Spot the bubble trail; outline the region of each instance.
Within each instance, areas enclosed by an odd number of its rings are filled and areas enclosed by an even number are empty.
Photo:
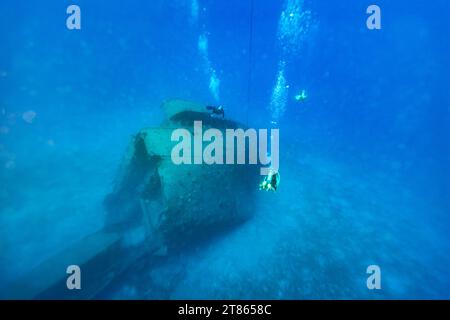
[[[305,10],[304,0],[286,0],[279,19],[277,36],[278,44],[281,50],[281,56],[279,64],[276,82],[273,89],[269,108],[272,118],[271,122],[276,125],[285,112],[288,99],[288,92],[289,86],[285,77],[286,71],[286,61],[299,54],[306,41],[311,29],[315,24],[310,10]]]

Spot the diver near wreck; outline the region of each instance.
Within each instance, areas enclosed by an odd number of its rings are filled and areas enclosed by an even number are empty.
[[[268,174],[260,184],[259,187],[260,190],[271,191],[276,192],[280,182],[280,174],[274,170],[270,170],[269,174]]]
[[[220,117],[224,118],[225,114],[223,106],[219,105],[220,106],[213,106],[209,105],[205,108],[211,112],[211,117]]]
[[[271,169],[268,174],[264,179],[259,185],[259,190],[270,191],[276,192],[278,188],[280,181],[280,175],[278,171]],[[210,112],[210,116],[213,117],[219,117],[224,118],[225,114],[223,106],[220,105],[218,106],[207,105],[206,108]],[[307,98],[305,92],[302,92],[303,98]]]

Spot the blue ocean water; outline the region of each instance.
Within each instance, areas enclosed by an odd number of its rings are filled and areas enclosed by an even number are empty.
[[[450,147],[447,139],[450,135],[450,32],[447,21],[450,4],[446,1],[375,1],[381,10],[382,29],[370,30],[366,27],[368,1],[285,0],[281,1],[236,0],[108,1],[1,1],[0,5],[0,293],[8,298],[7,287],[59,252],[102,228],[105,216],[102,200],[110,192],[117,169],[132,135],[143,127],[156,126],[164,119],[159,106],[164,100],[176,98],[226,106],[226,116],[254,128],[280,128],[280,189],[275,193],[261,193],[253,218],[225,234],[183,251],[137,265],[121,274],[99,292],[96,298],[127,299],[227,298],[244,299],[354,299],[450,298],[450,178]],[[382,290],[369,290],[366,285],[368,265],[380,265]],[[66,8],[75,3],[81,10],[81,30],[68,30]],[[305,102],[294,99],[303,89],[308,94]]]

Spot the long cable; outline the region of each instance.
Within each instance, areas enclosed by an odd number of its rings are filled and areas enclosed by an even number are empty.
[[[246,125],[248,128],[249,116],[249,110],[251,103],[251,93],[252,69],[252,64],[253,42],[253,30],[254,8],[254,0],[250,0],[250,32],[249,36],[248,55],[248,73],[247,94],[247,98],[246,119]]]

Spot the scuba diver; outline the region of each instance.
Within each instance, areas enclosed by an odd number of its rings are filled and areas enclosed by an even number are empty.
[[[220,117],[224,118],[224,110],[223,106],[219,105],[220,106],[211,106],[209,105],[205,108],[210,111],[211,111],[211,115],[212,117],[217,116],[222,116]]]
[[[301,90],[297,95],[295,95],[294,99],[299,102],[304,102],[308,97],[308,96],[305,89]]]
[[[274,170],[270,170],[269,174],[268,174],[260,184],[259,187],[260,190],[271,191],[272,191],[276,192],[280,182],[280,174]]]

